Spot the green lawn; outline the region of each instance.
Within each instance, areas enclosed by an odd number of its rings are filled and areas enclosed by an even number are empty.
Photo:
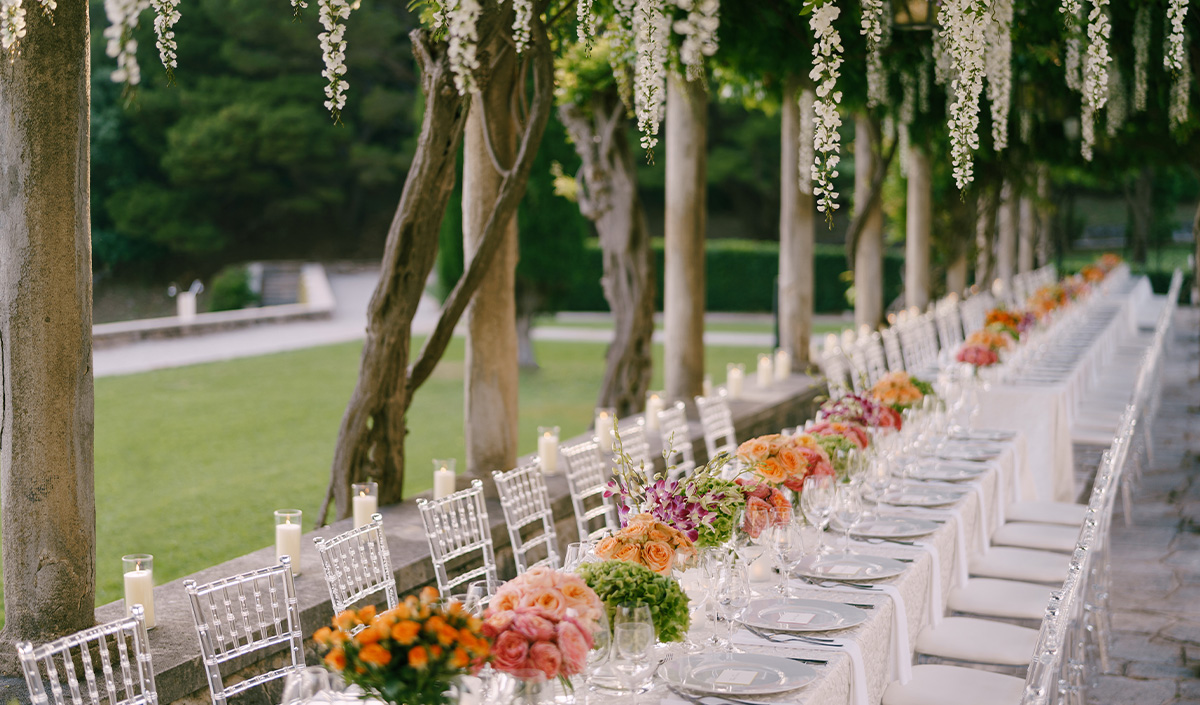
[[[361,344],[353,343],[99,380],[95,384],[95,434],[97,529],[97,605],[122,597],[121,555],[145,552],[155,555],[156,581],[161,584],[272,543],[274,508],[301,507],[310,528],[325,492],[338,424],[356,377]],[[542,342],[535,345],[542,369],[521,374],[521,454],[535,451],[537,425],[558,424],[566,438],[583,432],[590,422],[603,370],[604,344]],[[455,339],[431,379],[418,392],[411,412],[406,489],[411,494],[432,486],[432,457],[464,457],[462,382],[463,340]],[[726,362],[744,362],[752,369],[758,349],[709,347],[706,366],[717,381],[723,380]],[[655,388],[661,386],[661,348],[656,346]]]
[[[705,332],[771,334],[775,331],[772,323],[753,320],[743,322],[727,321],[705,323]],[[598,317],[594,320],[563,320],[550,316],[537,319],[537,327],[550,327],[596,329],[611,329],[611,322],[607,319]],[[840,333],[844,328],[852,326],[852,322],[840,322],[836,323],[816,322],[813,326],[811,335],[815,338],[834,332]],[[663,330],[662,322],[656,322],[656,330]]]

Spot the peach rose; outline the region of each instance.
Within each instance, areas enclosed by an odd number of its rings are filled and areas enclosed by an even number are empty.
[[[512,624],[512,629],[530,641],[543,641],[553,638],[555,625],[552,621],[531,611],[518,611],[513,619]]]
[[[757,497],[751,497],[747,499],[742,531],[756,539],[767,526],[770,520],[770,505],[764,500]]]
[[[774,458],[770,458],[761,463],[755,468],[756,472],[768,482],[773,483],[781,483],[789,474],[778,460]]]
[[[640,547],[636,544],[623,544],[613,557],[613,560],[625,561],[635,563],[641,563],[640,558]]]
[[[650,541],[669,541],[672,537],[668,531],[659,528],[655,528],[650,530],[648,537]]]
[[[793,476],[803,469],[803,460],[800,454],[796,448],[790,446],[782,449],[776,457],[777,461],[785,473],[789,476]]]
[[[515,617],[515,612],[511,611],[491,612],[489,607],[489,614],[482,624],[481,629],[486,636],[493,638],[508,629],[511,625]],[[417,624],[414,622],[408,622],[411,624]]]
[[[569,576],[561,584],[559,588],[565,598],[568,610],[574,610],[581,615],[590,618],[595,618],[592,612],[599,607],[600,603],[597,595],[582,579],[576,576]]]
[[[557,630],[557,642],[562,655],[564,675],[572,675],[582,672],[585,666],[590,648],[586,634],[579,625],[572,621],[568,620],[559,623]]]
[[[648,523],[640,522],[638,523],[629,523],[620,531],[623,538],[630,539],[641,539],[649,534],[652,525]]]
[[[536,588],[551,588],[555,586],[556,576],[556,572],[544,566],[539,566],[527,570],[521,577],[521,582],[524,586]]]
[[[534,644],[529,650],[529,664],[535,669],[542,672],[548,680],[557,676],[562,664],[562,655],[558,647],[551,643],[545,642],[540,642]]]
[[[559,619],[564,616],[567,608],[567,602],[563,594],[555,588],[537,587],[526,591],[521,599],[520,607],[538,610],[547,616],[555,619]]]
[[[619,540],[613,536],[608,536],[600,541],[594,550],[595,554],[601,558],[610,559],[613,557],[620,546]]]
[[[498,590],[491,600],[489,604],[491,608],[496,611],[513,610],[521,603],[521,594],[520,590],[514,587],[506,585]]]
[[[675,553],[668,544],[662,541],[649,541],[642,547],[642,561],[650,570],[663,575],[668,575],[671,570]]]
[[[492,650],[493,662],[497,669],[504,671],[514,671],[524,667],[529,651],[529,643],[525,638],[515,631],[509,630],[500,635],[494,644]]]
[[[761,438],[755,438],[742,443],[737,450],[736,456],[747,464],[751,464],[760,462],[766,459],[770,454],[770,447],[769,443]]]

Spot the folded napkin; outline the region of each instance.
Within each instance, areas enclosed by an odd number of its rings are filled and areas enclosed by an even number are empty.
[[[793,645],[806,650],[827,651],[840,651],[848,655],[851,661],[851,672],[848,705],[868,705],[869,696],[866,677],[865,664],[860,648],[853,640],[843,639],[829,644],[797,643]],[[743,629],[735,633],[732,640],[735,644],[755,646],[769,646],[776,648],[788,645],[764,639]]]
[[[966,544],[964,522],[961,509],[957,508],[928,509],[920,508],[904,508],[904,512],[891,512],[898,514],[908,513],[926,518],[942,517],[953,521],[956,534],[956,540],[954,560],[956,580],[953,587],[965,587],[969,574],[969,555],[966,549]]]
[[[919,548],[929,554],[931,558],[931,570],[928,611],[930,623],[935,627],[939,626],[943,618],[942,587],[940,573],[940,556],[936,545],[931,542],[915,542],[914,547]]]

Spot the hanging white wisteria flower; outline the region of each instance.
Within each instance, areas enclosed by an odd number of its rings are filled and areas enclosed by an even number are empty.
[[[860,32],[866,39],[868,53],[866,62],[867,96],[868,107],[875,107],[888,101],[887,72],[883,62],[882,51],[890,44],[892,27],[890,7],[888,12],[884,11],[884,0],[862,0]]]
[[[995,0],[992,15],[992,19],[987,28],[987,46],[986,57],[987,93],[992,115],[992,131],[993,147],[997,152],[1005,149],[1008,143],[1008,120],[1011,102],[1012,72],[1011,62],[1012,54],[1011,34],[1013,14],[1012,0]]]
[[[1187,61],[1185,45],[1184,25],[1188,9],[1189,0],[1170,0],[1167,11],[1167,20],[1169,24],[1164,49],[1164,67],[1174,74],[1182,72]]]
[[[596,20],[593,7],[593,0],[578,0],[576,8],[577,22],[577,37],[579,42],[584,45],[586,54],[590,54],[596,34]]]
[[[641,144],[649,159],[653,160],[653,149],[658,145],[658,135],[665,104],[667,44],[669,39],[668,21],[659,0],[637,0],[633,17],[637,56],[634,74],[634,90],[635,110],[641,135]]]
[[[963,189],[973,181],[973,152],[978,148],[979,100],[983,87],[986,26],[992,7],[988,0],[946,0],[940,10],[938,19],[946,34],[947,50],[952,56],[958,70],[952,86],[955,99],[950,108],[948,122],[951,140],[953,172],[958,189]]]
[[[801,192],[809,195],[813,194],[813,176],[812,167],[814,160],[814,110],[815,94],[810,90],[805,89],[799,91],[798,97],[799,113],[798,160],[798,184]]]
[[[932,65],[931,48],[927,46],[923,48],[924,59],[920,66],[917,84],[917,101],[918,109],[922,114],[926,114],[930,111],[932,87],[931,85],[932,75]]]
[[[702,76],[704,57],[714,55],[717,50],[717,31],[719,27],[719,0],[674,0],[677,6],[688,12],[686,19],[675,22],[673,26],[674,31],[683,37],[680,48],[680,61],[685,68],[688,80],[696,80]]]
[[[308,3],[304,0],[291,0],[291,5],[293,9],[293,13],[295,18],[299,19],[303,9],[307,9]],[[439,8],[435,17],[442,12]]]
[[[833,188],[833,179],[838,176],[837,168],[840,161],[840,138],[838,130],[841,120],[838,108],[843,93],[835,90],[843,57],[843,49],[838,32],[833,24],[841,13],[834,0],[810,0],[811,13],[809,23],[815,39],[812,51],[814,59],[809,77],[816,83],[814,109],[814,151],[811,173],[814,194],[817,198],[817,210],[825,214],[827,223],[832,226],[832,213],[840,207],[837,201],[838,194]]]
[[[345,107],[345,93],[349,86],[344,77],[347,71],[345,63],[345,20],[350,16],[351,8],[347,0],[319,0],[319,20],[326,31],[318,35],[325,67],[322,75],[328,82],[325,88],[326,100],[324,105],[337,122],[340,118],[340,111]]]
[[[1081,154],[1086,161],[1092,161],[1095,138],[1095,114],[1093,108],[1089,105],[1085,103],[1082,110],[1081,117]]]
[[[1065,68],[1067,87],[1076,92],[1082,90],[1081,69],[1081,61],[1082,39],[1080,27],[1082,8],[1080,0],[1062,0],[1059,11],[1064,14],[1064,19],[1066,35],[1066,45]]]
[[[898,143],[899,164],[901,175],[907,178],[908,172],[908,160],[907,155],[909,150],[910,138],[909,128],[915,118],[917,98],[917,79],[912,73],[907,71],[900,74],[902,97],[899,110]]]
[[[1142,4],[1138,9],[1135,16],[1133,35],[1134,63],[1133,110],[1139,112],[1146,109],[1148,90],[1148,76],[1150,33],[1151,26],[1150,9],[1149,4]]]
[[[935,82],[939,85],[947,85],[954,79],[956,71],[954,66],[953,59],[946,47],[945,37],[940,29],[935,26],[932,31],[931,53],[934,66],[934,74]]]
[[[1030,144],[1032,136],[1033,126],[1033,117],[1030,111],[1026,110],[1020,112],[1018,117],[1019,123],[1020,138],[1023,144]]]
[[[482,8],[478,0],[446,0],[455,3],[447,9],[446,22],[448,37],[448,54],[451,70],[455,77],[455,86],[460,95],[466,95],[476,89],[473,72],[480,67],[476,56],[477,30],[477,21]]]
[[[152,0],[156,14],[155,19],[156,45],[169,82],[174,83],[173,71],[177,66],[177,47],[173,28],[180,18],[178,7],[180,0]]]
[[[1108,97],[1108,65],[1112,59],[1108,52],[1111,29],[1111,25],[1107,13],[1108,0],[1093,0],[1093,6],[1089,14],[1087,59],[1084,73],[1082,143],[1081,152],[1086,160],[1091,161],[1095,136],[1094,123],[1096,113],[1105,107]]]
[[[1192,75],[1190,62],[1185,60],[1181,65],[1181,69],[1175,77],[1170,93],[1169,110],[1169,120],[1170,128],[1173,132],[1187,122],[1190,108],[1190,96]]]
[[[1109,137],[1115,137],[1127,118],[1127,97],[1122,74],[1118,64],[1114,64],[1108,74],[1108,98],[1106,114],[1106,131]]]
[[[515,16],[512,27],[514,44],[518,54],[523,52],[530,40],[531,34],[531,24],[533,12],[533,5],[532,0],[512,0]]]
[[[105,0],[105,10],[108,23],[102,34],[107,39],[106,54],[110,57],[116,59],[117,67],[111,74],[111,81],[136,87],[140,82],[140,68],[136,58],[137,40],[133,38],[133,31],[138,25],[138,18],[141,12],[149,6],[151,0]]]
[[[26,34],[25,10],[22,6],[22,0],[0,0],[0,48],[15,55],[18,43]]]

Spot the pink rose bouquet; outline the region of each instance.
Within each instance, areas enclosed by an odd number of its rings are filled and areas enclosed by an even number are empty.
[[[856,423],[824,420],[817,423],[808,429],[807,433],[816,436],[840,436],[849,440],[860,449],[864,449],[869,445],[870,439],[864,427]]]
[[[588,651],[593,647],[592,634],[594,623],[604,615],[604,606],[597,594],[578,576],[537,566],[504,584],[492,599],[485,615],[482,631],[492,642],[492,664],[496,669],[522,679],[533,677],[558,678],[565,683],[570,676],[580,673],[585,668]]]
[[[988,346],[975,344],[969,344],[960,348],[956,355],[956,360],[961,363],[970,364],[976,368],[987,367],[997,364],[1000,360],[997,352]]]

